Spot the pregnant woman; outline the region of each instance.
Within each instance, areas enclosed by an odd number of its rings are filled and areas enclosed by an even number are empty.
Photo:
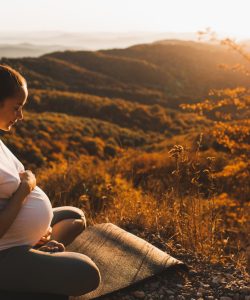
[[[100,273],[94,262],[88,256],[78,253],[65,251],[65,247],[75,239],[86,227],[86,222],[83,212],[77,208],[68,206],[52,208],[50,201],[44,192],[36,184],[36,177],[30,170],[26,170],[22,164],[0,139],[0,290],[10,290],[18,292],[28,292],[78,296],[89,292],[97,288],[100,282]],[[28,93],[26,80],[17,71],[6,65],[0,65],[0,129],[4,131],[10,131],[12,126],[18,121],[23,119],[22,109],[27,99]]]

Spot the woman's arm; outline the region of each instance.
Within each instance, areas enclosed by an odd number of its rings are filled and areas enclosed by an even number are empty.
[[[14,221],[20,210],[25,199],[30,192],[34,189],[36,185],[36,181],[35,176],[32,172],[28,170],[20,174],[21,182],[18,188],[12,196],[8,201],[6,206],[5,207],[0,213],[0,238],[5,234]]]

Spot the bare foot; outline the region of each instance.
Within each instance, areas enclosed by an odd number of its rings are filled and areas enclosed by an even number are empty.
[[[60,243],[55,240],[52,240],[48,242],[36,250],[47,252],[61,252],[65,251],[65,246],[61,243]]]

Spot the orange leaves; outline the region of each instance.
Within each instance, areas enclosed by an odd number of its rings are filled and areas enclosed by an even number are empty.
[[[225,167],[222,171],[216,174],[217,178],[219,176],[227,177],[231,177],[236,175],[243,170],[247,170],[248,164],[248,163],[243,161],[239,159],[237,162],[237,160],[232,162],[230,165],[230,163],[227,165]],[[247,173],[245,173],[245,176],[247,176]]]
[[[249,141],[250,133],[250,120],[245,120],[241,121],[237,121],[229,123],[217,122],[213,128],[211,132],[213,136],[217,139],[218,143],[222,145],[228,149],[231,153],[236,153],[240,154],[249,153],[250,147],[250,139]]]
[[[182,104],[180,107],[185,110],[189,110],[194,111],[205,114],[212,119],[216,116],[216,120],[225,120],[224,115],[228,119],[239,118],[242,111],[249,111],[250,99],[250,91],[243,87],[238,87],[233,89],[215,90],[210,90],[209,94],[209,98],[205,99],[201,102],[193,104]]]

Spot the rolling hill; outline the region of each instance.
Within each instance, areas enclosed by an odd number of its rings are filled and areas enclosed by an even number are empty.
[[[6,63],[21,71],[28,81],[29,95],[24,114],[24,122],[18,122],[10,132],[1,133],[1,138],[24,164],[27,169],[35,170],[39,183],[55,206],[71,205],[83,208],[91,223],[112,222],[127,229],[133,228],[144,237],[149,233],[158,238],[157,245],[168,245],[170,251],[176,248],[176,253],[183,253],[194,268],[193,276],[194,298],[200,293],[201,287],[195,284],[200,281],[205,282],[212,298],[230,298],[234,289],[239,297],[240,285],[247,284],[241,279],[246,277],[246,250],[249,243],[247,222],[249,213],[249,106],[250,102],[249,79],[244,73],[236,72],[219,67],[220,64],[233,65],[244,62],[241,56],[218,45],[170,40],[164,40],[155,43],[138,45],[127,48],[95,51],[75,51],[53,52],[39,57],[3,58],[0,63]],[[225,293],[214,284],[221,266],[227,263],[228,269],[225,273],[226,281],[231,276],[233,283],[231,287],[223,280]],[[181,103],[194,105],[200,110],[188,112],[180,107]],[[200,263],[209,262],[210,279],[205,276]],[[232,270],[237,273],[241,283],[236,285]],[[221,89],[209,94],[209,89]],[[190,283],[186,289],[190,292]]]
[[[240,56],[218,45],[172,40],[165,40],[148,44],[142,44],[123,49],[115,49],[96,51],[73,51],[55,52],[38,57],[12,58],[2,58],[0,63],[5,63],[18,69],[27,78],[29,89],[29,100],[26,106],[29,113],[28,125],[22,124],[18,125],[17,130],[20,135],[32,140],[32,135],[40,131],[41,124],[35,120],[42,118],[45,128],[48,123],[48,117],[55,122],[55,126],[58,136],[56,140],[51,137],[56,135],[53,130],[47,133],[50,140],[52,152],[57,152],[57,139],[61,144],[60,133],[65,141],[74,137],[76,131],[79,141],[73,143],[71,154],[78,149],[79,153],[86,153],[105,158],[103,150],[108,141],[112,140],[112,147],[119,147],[111,153],[116,153],[118,148],[139,147],[152,151],[157,147],[157,143],[163,144],[174,136],[183,135],[182,139],[192,131],[194,135],[210,125],[210,120],[203,116],[191,115],[180,110],[179,103],[194,103],[206,97],[209,89],[242,85],[249,86],[248,80],[244,74],[229,72],[218,67],[219,63],[234,64],[241,60]],[[45,154],[41,144],[37,156],[32,160],[30,156],[30,164],[45,163],[42,157],[52,158],[49,153]],[[82,139],[88,132],[92,132],[89,137],[101,139],[91,141],[94,145],[86,150],[86,144]],[[24,160],[28,150],[25,147],[19,152]],[[19,141],[10,139],[9,144],[15,145]],[[58,125],[64,122],[67,129],[67,133],[63,126]],[[27,127],[33,129],[31,136]],[[95,149],[102,147],[101,153]],[[96,128],[96,121],[100,124]],[[77,128],[71,124],[78,124]],[[101,130],[106,127],[105,133]],[[104,143],[100,146],[100,140]],[[95,127],[94,131],[90,124]]]
[[[150,104],[158,103],[167,107],[177,108],[179,103],[188,101],[192,102],[206,96],[210,88],[221,88],[242,85],[248,86],[249,82],[244,74],[230,72],[219,67],[220,63],[232,65],[242,61],[238,55],[220,46],[194,42],[172,41],[161,41],[156,43],[133,46],[125,49],[117,49],[97,51],[72,51],[56,52],[36,58],[8,59],[2,59],[1,62],[15,66],[23,72],[27,78],[31,88],[60,90],[84,93],[115,98],[122,98],[126,100]]]

